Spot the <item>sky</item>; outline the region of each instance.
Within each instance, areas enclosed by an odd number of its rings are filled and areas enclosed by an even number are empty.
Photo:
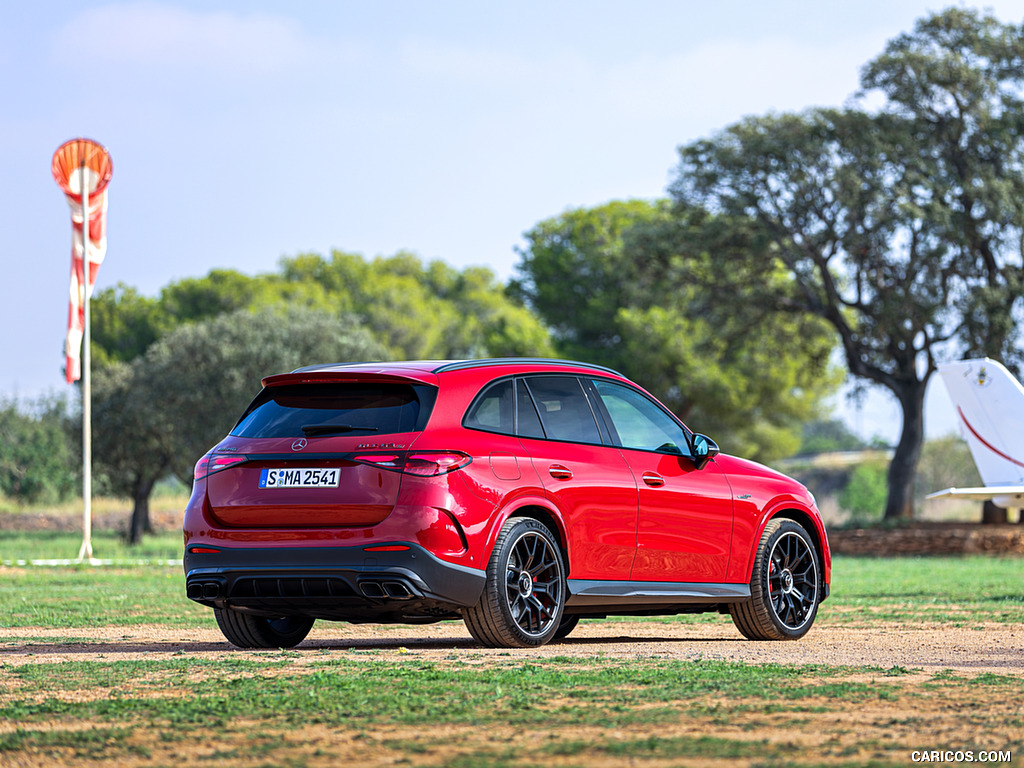
[[[68,389],[62,373],[71,241],[70,211],[49,170],[53,152],[67,139],[85,135],[106,145],[114,164],[109,190],[108,251],[96,288],[124,283],[152,296],[170,282],[227,267],[251,274],[274,271],[281,256],[338,249],[371,257],[406,250],[459,267],[486,264],[504,281],[514,274],[524,233],[546,217],[616,199],[664,197],[681,145],[708,136],[747,115],[844,104],[857,90],[860,68],[917,19],[946,6],[917,0],[695,2],[690,0],[459,2],[308,0],[301,2],[102,2],[55,0],[35,4],[0,0],[0,224],[4,280],[0,281],[0,397],[28,399]],[[859,404],[840,396],[835,410],[860,434],[896,439],[900,411],[885,393],[874,392]],[[952,430],[951,405],[936,383],[926,416],[930,435]],[[984,5],[1004,22],[1024,19],[1024,0],[1005,0]]]

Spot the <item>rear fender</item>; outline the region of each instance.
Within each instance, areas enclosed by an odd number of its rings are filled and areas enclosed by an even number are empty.
[[[485,540],[485,555],[483,559],[484,564],[488,563],[500,531],[508,520],[514,517],[529,517],[537,520],[547,526],[556,536],[564,556],[568,576],[571,559],[564,520],[553,500],[545,495],[532,493],[519,496],[507,502],[498,513],[494,515]]]

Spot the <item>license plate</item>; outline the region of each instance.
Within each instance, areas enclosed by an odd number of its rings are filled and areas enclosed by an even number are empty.
[[[259,488],[264,489],[291,488],[330,488],[339,486],[340,472],[339,468],[267,468],[261,470]]]

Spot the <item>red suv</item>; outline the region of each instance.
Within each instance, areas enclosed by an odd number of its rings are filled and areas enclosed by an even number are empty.
[[[291,647],[304,640],[315,619],[361,622],[425,623],[462,618],[476,641],[492,647],[534,647],[568,635],[582,617],[726,611],[749,639],[796,639],[806,634],[829,591],[831,558],[825,531],[813,497],[802,485],[761,465],[723,454],[707,436],[693,433],[651,395],[611,369],[559,360],[500,359],[324,365],[269,377],[228,436],[198,462],[184,522],[187,597],[212,608],[226,640],[240,647]]]

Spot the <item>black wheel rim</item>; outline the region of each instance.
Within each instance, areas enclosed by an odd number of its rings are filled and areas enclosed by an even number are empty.
[[[512,619],[522,632],[533,637],[542,636],[552,628],[562,599],[562,575],[560,561],[557,553],[547,538],[537,532],[526,532],[521,535],[510,548],[506,571],[506,601]]]
[[[811,619],[817,602],[818,576],[814,555],[808,542],[800,535],[791,532],[783,534],[775,543],[770,553],[768,579],[769,602],[778,621],[789,630],[799,630]]]

